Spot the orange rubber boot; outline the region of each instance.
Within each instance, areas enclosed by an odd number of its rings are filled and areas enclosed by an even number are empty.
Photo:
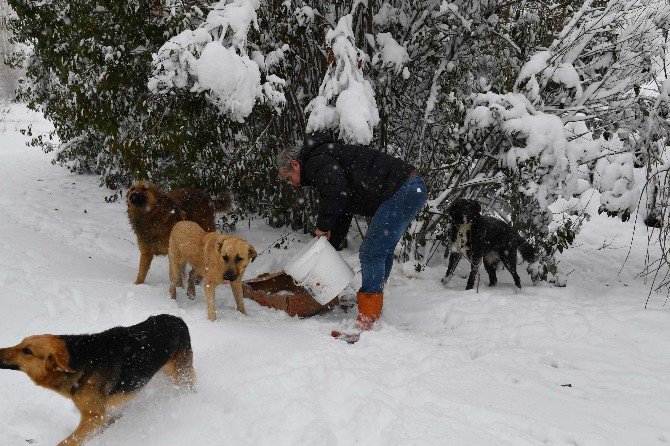
[[[383,303],[383,292],[361,292],[359,291],[357,295],[358,305],[358,316],[353,325],[353,332],[347,333],[343,333],[339,331],[332,331],[331,336],[342,339],[350,343],[358,341],[361,332],[371,330],[379,319],[381,315]]]
[[[357,298],[358,302],[358,316],[354,326],[361,331],[369,331],[379,319],[381,315],[383,303],[383,292],[358,292]]]

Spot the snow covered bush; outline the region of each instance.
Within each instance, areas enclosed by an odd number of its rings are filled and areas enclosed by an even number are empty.
[[[275,184],[268,184],[267,173],[273,166],[271,148],[256,151],[262,143],[255,143],[259,134],[268,133],[269,115],[275,115],[285,100],[282,93],[283,79],[267,72],[281,66],[285,46],[268,42],[263,52],[256,46],[246,53],[247,32],[253,29],[255,10],[251,2],[233,2],[229,7],[223,2],[178,2],[142,1],[138,2],[32,1],[11,1],[16,14],[9,22],[18,42],[27,44],[31,50],[25,58],[15,54],[15,63],[28,62],[28,80],[19,91],[19,99],[42,111],[55,125],[54,135],[35,135],[34,144],[56,152],[56,160],[78,172],[92,172],[100,175],[101,183],[119,192],[134,178],[149,178],[168,187],[194,186],[216,191],[236,183],[247,193],[235,194],[241,213],[261,211],[269,196],[280,195]],[[167,87],[169,76],[156,62],[167,54],[160,49],[176,44],[170,39],[204,32],[202,26],[211,26],[209,46],[203,57],[183,79],[187,82],[200,73],[199,85],[181,89],[177,78]],[[282,6],[266,14],[281,19]],[[239,70],[234,72],[227,67],[222,71],[222,62],[235,64]],[[216,27],[206,19],[219,17],[220,22]],[[215,56],[223,51],[228,59],[222,60]],[[205,48],[204,44],[197,48],[199,58]],[[228,95],[232,91],[242,91],[238,96]]]
[[[666,8],[658,9],[659,3],[654,1],[634,1],[610,0],[597,5],[590,1],[585,1],[572,19],[564,27],[548,48],[534,54],[521,70],[515,84],[515,89],[524,93],[539,109],[560,117],[563,122],[585,121],[591,131],[597,134],[606,131],[607,140],[616,131],[628,134],[638,132],[640,115],[635,112],[645,100],[641,95],[641,88],[653,83],[662,69],[665,40],[664,19],[667,15]],[[639,185],[634,185],[633,168],[635,152],[645,147],[627,147],[632,140],[626,137],[615,151],[605,147],[585,156],[599,159],[593,166],[597,177],[593,184],[601,193],[601,210],[626,219],[637,206],[639,198]]]
[[[20,95],[53,119],[60,142],[58,159],[79,170],[98,172],[109,187],[121,186],[133,176],[148,177],[167,185],[195,185],[213,190],[236,184],[237,216],[262,215],[272,224],[308,230],[319,202],[310,193],[296,192],[278,180],[272,160],[276,149],[301,142],[311,131],[329,131],[343,141],[373,146],[412,162],[427,180],[430,201],[404,239],[401,256],[423,267],[447,247],[448,206],[459,197],[479,199],[488,211],[509,221],[542,253],[534,271],[545,277],[559,277],[553,255],[569,246],[586,216],[583,209],[550,211],[558,199],[572,200],[592,188],[601,192],[600,210],[624,220],[635,214],[642,193],[641,217],[650,222],[667,208],[664,168],[670,110],[664,63],[670,18],[670,7],[654,0],[541,0],[530,2],[447,0],[412,2],[401,0],[223,0],[215,2],[140,1],[91,4],[82,2],[10,0],[18,15],[12,22],[18,41],[32,45],[27,84]]]
[[[557,116],[537,111],[523,95],[512,93],[501,95],[493,93],[477,95],[471,108],[466,115],[463,130],[471,141],[492,138],[503,140],[489,149],[489,153],[497,158],[499,167],[511,171],[518,171],[521,178],[520,192],[535,199],[542,208],[554,202],[558,196],[570,196],[577,193],[577,157],[573,148],[569,147],[563,124]],[[481,144],[486,147],[486,140]],[[503,141],[511,142],[506,145]]]
[[[53,135],[37,135],[33,142],[47,150],[54,148],[54,140],[59,144],[56,160],[79,172],[94,172],[100,174],[104,185],[117,188],[142,161],[139,136],[144,134],[143,124],[158,108],[151,103],[146,85],[152,52],[164,42],[165,36],[177,32],[198,16],[186,10],[148,0],[103,2],[51,0],[43,1],[9,0],[15,13],[7,20],[15,41],[29,50],[15,55],[13,63],[26,65],[28,82],[22,84],[18,92],[18,99],[41,111],[55,124]]]
[[[269,102],[278,112],[286,101],[281,88],[285,81],[274,74],[266,75],[267,81],[261,85],[261,70],[259,63],[265,68],[272,69],[274,64],[266,64],[266,56],[257,51],[253,53],[254,61],[248,56],[248,34],[251,28],[258,29],[258,24],[256,11],[260,5],[259,0],[236,0],[232,2],[221,1],[212,5],[206,19],[194,30],[185,30],[165,43],[154,57],[153,65],[154,71],[149,81],[149,88],[152,92],[164,94],[181,89],[196,93],[204,92],[206,98],[218,108],[221,114],[237,122],[243,122],[251,113],[256,102]],[[276,50],[272,57],[279,59],[283,58],[284,46]]]

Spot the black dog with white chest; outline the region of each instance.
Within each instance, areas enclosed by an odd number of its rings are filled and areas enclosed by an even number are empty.
[[[471,269],[465,290],[473,289],[479,265],[482,260],[489,277],[489,285],[493,286],[497,284],[496,269],[498,262],[502,262],[512,276],[517,287],[521,289],[520,278],[516,271],[517,257],[517,249],[521,254],[523,259],[529,263],[534,261],[535,255],[533,247],[522,239],[511,226],[502,220],[493,217],[481,215],[481,206],[476,200],[462,199],[455,202],[449,211],[453,224],[451,235],[451,250],[447,272],[443,280],[444,285],[448,282],[462,257],[465,256],[471,264]]]

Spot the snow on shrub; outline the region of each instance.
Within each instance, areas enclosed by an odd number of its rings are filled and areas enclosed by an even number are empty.
[[[549,51],[542,51],[533,55],[530,59],[522,68],[516,82],[516,87],[524,83],[529,99],[534,101],[538,99],[540,95],[540,88],[546,86],[550,80],[569,89],[575,88],[574,97],[578,99],[583,93],[578,72],[571,63],[556,63],[551,61],[553,54]]]
[[[388,2],[384,2],[380,7],[376,14],[374,14],[373,19],[374,25],[381,27],[386,27],[392,24],[399,23],[406,25],[408,20],[406,15],[402,9],[394,7]]]
[[[404,66],[409,60],[409,56],[405,47],[401,45],[394,39],[390,33],[378,33],[376,37],[378,48],[378,52],[373,56],[372,61],[373,65],[379,62],[383,66],[390,66],[394,68],[396,74],[400,73]]]
[[[664,42],[670,22],[670,8],[651,0],[630,2],[625,0],[609,0],[600,7],[594,7],[591,1],[585,1],[548,47],[533,54],[520,70],[514,86],[515,91],[525,94],[537,109],[560,118],[566,127],[581,173],[580,177],[582,184],[590,175],[593,187],[601,192],[601,211],[626,220],[638,206],[642,185],[636,183],[634,168],[641,167],[641,158],[658,159],[663,123],[657,118],[660,105],[659,100],[649,99],[643,88],[652,89],[663,66]],[[589,122],[578,129],[574,126],[578,121]],[[658,85],[659,92],[654,94],[662,98],[663,86]]]
[[[615,134],[606,140],[602,136],[595,140],[583,122],[570,122],[565,126],[559,117],[536,110],[527,98],[520,94],[509,93],[504,95],[485,93],[475,99],[473,108],[466,114],[464,130],[471,134],[484,131],[501,132],[503,141],[514,142],[500,144],[490,150],[498,157],[500,167],[515,170],[521,170],[520,174],[524,181],[519,190],[536,200],[541,207],[546,207],[560,197],[567,199],[584,192],[589,186],[601,191],[601,210],[627,218],[636,207],[640,197],[640,189],[633,174],[634,164],[634,154],[623,150],[623,144]],[[568,142],[569,135],[577,136]],[[589,183],[589,172],[594,179]],[[528,167],[520,168],[524,162]]]
[[[505,139],[514,143],[491,148],[492,152],[498,156],[500,167],[518,171],[520,163],[533,161],[533,168],[526,172],[527,182],[522,186],[524,194],[534,197],[543,208],[549,205],[559,196],[570,196],[577,192],[578,187],[576,174],[578,167],[574,151],[569,148],[563,123],[558,117],[535,110],[527,98],[520,94],[510,93],[503,95],[491,93],[477,95],[471,109],[465,117],[464,131],[471,133],[491,130],[501,132]]]
[[[608,212],[628,216],[636,208],[640,197],[640,188],[636,186],[633,168],[634,155],[630,152],[601,157],[595,164],[593,184],[597,189],[601,191],[601,205],[602,209]]]
[[[212,5],[206,20],[196,30],[185,30],[165,43],[153,57],[154,72],[149,82],[150,91],[166,94],[175,89],[188,89],[192,92],[205,92],[209,100],[218,107],[221,113],[234,121],[243,122],[251,113],[255,104],[260,101],[268,103],[278,109],[286,102],[282,90],[285,81],[274,75],[262,84],[260,61],[265,67],[262,54],[254,54],[254,61],[247,55],[247,38],[251,27],[258,29],[256,11],[260,5],[260,0],[235,0],[229,3],[223,0]]]
[[[246,55],[240,56],[217,42],[210,42],[204,48],[199,58],[195,63],[194,72],[198,79],[199,89],[211,91],[212,100],[224,114],[228,114],[232,119],[240,122],[251,113],[257,98],[261,92],[260,70],[258,64],[251,60]]]
[[[329,65],[319,90],[319,94],[305,107],[305,112],[309,114],[307,125],[307,133],[325,130],[339,130],[339,138],[348,143],[370,144],[373,137],[373,129],[379,122],[379,115],[373,89],[369,81],[363,76],[363,66],[367,60],[367,55],[355,46],[354,34],[352,28],[352,14],[342,16],[335,28],[328,31],[326,35],[326,41],[330,52]]]

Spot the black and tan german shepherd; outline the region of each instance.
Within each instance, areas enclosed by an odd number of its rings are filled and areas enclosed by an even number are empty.
[[[177,385],[185,389],[193,389],[195,376],[192,363],[192,352],[188,327],[181,318],[165,314],[150,317],[145,321],[131,327],[116,327],[97,334],[67,335],[42,335],[30,336],[14,347],[0,349],[0,369],[20,370],[28,375],[35,384],[55,391],[72,400],[81,414],[80,425],[60,445],[80,445],[98,433],[113,421],[110,411],[129,401],[160,369],[164,370]]]

